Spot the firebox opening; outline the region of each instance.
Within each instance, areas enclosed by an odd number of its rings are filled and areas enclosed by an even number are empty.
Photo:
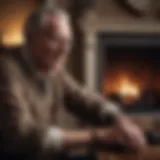
[[[137,46],[130,45],[124,46],[126,45],[118,46],[110,45],[105,48],[105,69],[103,81],[103,94],[107,97],[116,102],[121,104],[127,112],[131,112],[160,111],[160,53],[160,46],[154,47],[149,46],[145,45]]]

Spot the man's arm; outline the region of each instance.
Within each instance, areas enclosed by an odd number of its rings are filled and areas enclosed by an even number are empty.
[[[62,74],[62,77],[64,85],[64,98],[65,106],[72,112],[82,120],[83,120],[92,124],[97,125],[104,125],[113,123],[118,114],[121,114],[119,107],[112,102],[111,102],[108,100],[107,100],[99,94],[93,93],[87,89],[87,87],[80,86],[70,75],[65,72],[65,73]]]
[[[80,87],[67,73],[63,73],[62,76],[63,81],[64,85],[64,101],[67,108],[81,119],[92,124],[102,126],[100,125],[105,125],[112,124],[114,132],[112,132],[109,138],[116,141],[119,140],[125,145],[130,147],[136,151],[141,158],[141,154],[145,151],[146,143],[145,138],[141,130],[133,123],[131,119],[127,117],[124,113],[120,111],[118,107],[104,98],[100,95],[89,92],[86,88]]]

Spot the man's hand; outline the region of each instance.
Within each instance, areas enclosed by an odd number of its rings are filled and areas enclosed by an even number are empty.
[[[115,126],[115,134],[122,142],[124,144],[128,147],[134,150],[135,150],[136,153],[143,154],[147,145],[146,144],[145,138],[142,131],[141,130],[138,126],[137,126],[128,118],[126,116],[120,115],[117,119]]]

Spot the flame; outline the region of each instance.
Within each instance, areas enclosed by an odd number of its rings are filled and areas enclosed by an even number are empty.
[[[140,89],[139,89],[138,85],[132,82],[127,78],[126,77],[124,78],[123,79],[120,84],[119,92],[120,96],[125,97],[126,96],[130,96],[135,98],[139,97],[140,93]]]
[[[104,87],[104,94],[107,95],[105,94],[109,95],[113,93],[119,95],[123,100],[127,101],[131,101],[139,98],[140,97],[140,93],[141,89],[138,83],[133,81],[127,74],[123,75],[125,74],[120,74],[119,76],[112,79],[112,77],[109,81],[105,80]]]

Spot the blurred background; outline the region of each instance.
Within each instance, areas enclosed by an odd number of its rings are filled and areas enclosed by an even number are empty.
[[[58,0],[57,3],[68,11],[71,17],[71,21],[74,35],[74,43],[68,64],[68,68],[80,83],[84,83],[92,90],[96,90],[104,95],[104,96],[121,105],[123,110],[128,114],[133,117],[137,124],[145,130],[150,130],[154,126],[152,122],[156,119],[156,132],[159,133],[160,123],[157,123],[160,113],[160,29],[160,0],[76,0]],[[41,0],[0,0],[0,49],[2,53],[5,50],[22,46],[24,42],[23,35],[23,26],[26,16],[44,2]],[[148,152],[149,157],[160,160],[160,149],[157,147],[151,147]],[[101,159],[107,159],[107,155],[103,155]]]

